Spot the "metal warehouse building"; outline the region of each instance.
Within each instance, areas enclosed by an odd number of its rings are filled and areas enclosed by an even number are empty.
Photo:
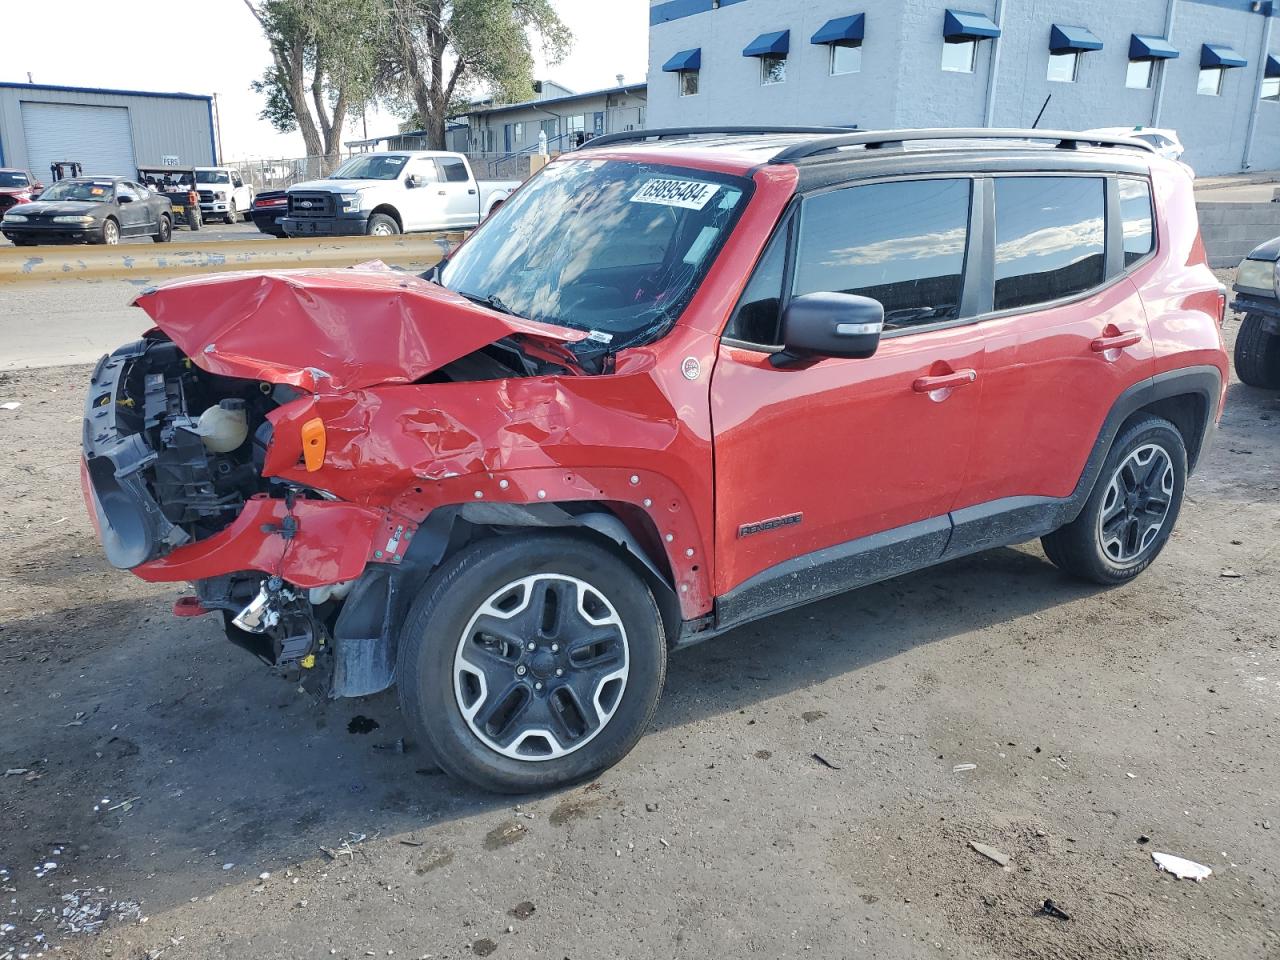
[[[38,177],[46,178],[53,161],[80,161],[86,174],[133,176],[138,165],[210,165],[216,162],[212,97],[182,93],[157,93],[0,82],[0,165],[28,169]]]
[[[956,126],[1032,126],[1043,107],[1042,127],[1073,130],[1139,125],[1175,128],[1188,149],[1185,158],[1202,176],[1280,167],[1280,37],[1274,27],[1280,10],[1267,0],[806,0],[651,0],[648,127],[771,123],[853,125],[865,128]]]

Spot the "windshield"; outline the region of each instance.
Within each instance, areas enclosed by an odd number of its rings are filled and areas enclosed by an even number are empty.
[[[0,187],[24,187],[29,186],[29,181],[27,177],[24,173],[11,171],[0,171]]]
[[[78,201],[109,202],[113,200],[114,184],[108,180],[62,180],[52,185],[42,193],[40,200],[69,200]]]
[[[408,159],[404,156],[389,155],[362,155],[353,157],[341,165],[329,178],[356,180],[362,179],[381,180],[395,180],[402,171]]]
[[[230,174],[224,171],[214,170],[198,170],[196,173],[196,182],[202,184],[230,184]]]
[[[616,349],[652,339],[676,320],[694,294],[745,205],[751,182],[737,177],[649,163],[583,159],[552,164],[500,207],[455,255],[441,275],[443,286],[529,319],[590,331],[594,340]]]

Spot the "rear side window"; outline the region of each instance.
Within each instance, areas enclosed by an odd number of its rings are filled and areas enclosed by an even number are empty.
[[[1149,182],[1143,180],[1122,178],[1118,180],[1121,217],[1123,226],[1124,250],[1124,264],[1126,268],[1140,260],[1154,250],[1153,209]]]
[[[1027,177],[996,179],[996,242],[994,307],[997,311],[1044,303],[1075,295],[1103,284],[1105,275],[1105,180],[1091,177]]]
[[[793,291],[796,296],[817,292],[840,292],[870,297],[884,304],[886,330],[943,322],[959,318],[967,244],[971,186],[968,179],[938,179],[864,185],[810,197],[803,205]]]
[[[440,169],[442,182],[465,182],[469,179],[466,167],[460,159],[442,159],[437,161]]]

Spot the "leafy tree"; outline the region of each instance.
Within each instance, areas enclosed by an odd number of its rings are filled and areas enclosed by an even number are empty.
[[[342,135],[349,108],[363,104],[372,94],[377,53],[383,49],[382,34],[387,25],[384,0],[243,0],[259,23],[269,44],[272,62],[252,88],[267,98],[261,116],[282,132],[301,131],[308,156],[323,156],[333,163],[339,156]]]
[[[447,117],[459,111],[462,101],[484,89],[498,102],[531,99],[534,64],[530,36],[540,39],[548,62],[558,63],[573,45],[572,33],[555,12],[551,0],[380,0],[386,10],[388,40],[379,57],[378,83],[386,101],[410,114],[428,133],[431,148],[443,149]]]

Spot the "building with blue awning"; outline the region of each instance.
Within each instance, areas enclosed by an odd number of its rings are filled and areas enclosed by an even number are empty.
[[[650,0],[649,126],[819,124],[877,128],[969,126],[1039,127],[1056,129],[1155,128],[1175,130],[1188,150],[1184,159],[1204,175],[1280,166],[1280,0],[1079,0],[1070,4],[1029,4],[1018,0],[771,0]]]

